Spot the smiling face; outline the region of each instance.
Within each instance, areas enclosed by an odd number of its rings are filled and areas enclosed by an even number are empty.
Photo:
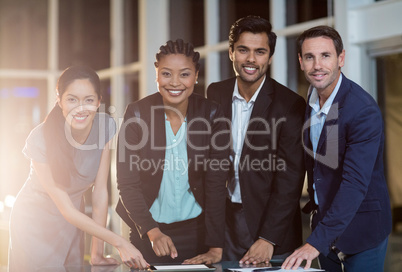
[[[162,56],[159,61],[158,66],[156,69],[156,79],[159,91],[163,98],[164,104],[181,110],[186,110],[188,103],[188,97],[193,93],[195,84],[198,77],[198,72],[196,69],[191,57],[188,57],[182,54],[170,54]]]
[[[344,49],[339,56],[338,56],[332,39],[325,37],[317,37],[315,38],[309,38],[304,41],[301,48],[302,56],[299,55],[299,60],[301,68],[304,72],[306,78],[312,86],[316,88],[319,94],[323,94],[328,97],[334,89],[338,81],[341,72],[340,68],[344,66],[345,53]]]
[[[229,57],[233,63],[233,67],[238,80],[246,83],[259,85],[262,81],[272,60],[272,56],[270,59],[270,50],[268,41],[268,37],[266,33],[260,33],[254,34],[250,32],[243,32],[240,36],[237,42],[234,43],[233,50],[229,48]]]
[[[100,104],[100,100],[91,82],[87,79],[77,79],[70,83],[66,89],[63,93],[61,97],[58,97],[58,102],[61,109],[66,120],[73,130],[80,131],[87,131],[91,129],[93,119]]]

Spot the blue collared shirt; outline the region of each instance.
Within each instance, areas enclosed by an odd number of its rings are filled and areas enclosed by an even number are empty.
[[[182,221],[194,218],[201,214],[202,209],[196,200],[190,188],[188,174],[188,168],[187,145],[186,141],[187,133],[187,123],[185,119],[175,136],[168,120],[165,121],[166,135],[166,146],[165,159],[163,162],[163,177],[158,195],[151,207],[150,211],[154,220],[160,223],[170,223]],[[159,162],[153,162],[157,167]]]
[[[310,140],[311,140],[314,153],[314,158],[316,155],[317,147],[323,127],[330,109],[337,94],[339,90],[341,84],[342,78],[342,74],[341,74],[337,83],[333,91],[325,102],[321,109],[320,106],[318,93],[315,87],[314,89],[313,87],[309,102],[309,106],[312,108],[310,118],[311,118],[310,129]],[[318,205],[318,199],[315,191],[314,196],[316,205]],[[315,185],[313,184],[314,192],[315,190]]]

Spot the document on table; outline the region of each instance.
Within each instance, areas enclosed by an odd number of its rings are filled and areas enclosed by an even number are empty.
[[[151,265],[150,270],[155,271],[172,272],[175,271],[183,271],[181,272],[188,271],[211,271],[216,269],[215,267],[207,265],[202,264],[200,265],[158,265],[152,266]]]
[[[228,270],[235,272],[267,272],[271,271],[282,272],[303,271],[307,272],[308,271],[324,271],[326,270],[317,269],[313,268],[305,269],[301,267],[295,270],[289,270],[283,269],[280,267],[255,267],[253,268],[228,268]]]

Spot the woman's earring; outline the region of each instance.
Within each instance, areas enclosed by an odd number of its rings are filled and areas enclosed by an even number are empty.
[[[198,82],[197,80],[195,84],[198,84]]]

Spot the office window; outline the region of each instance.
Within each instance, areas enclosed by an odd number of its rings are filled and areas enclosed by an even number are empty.
[[[298,36],[291,36],[286,38],[287,52],[287,59],[288,75],[288,79],[287,86],[292,90],[296,92],[304,98],[307,99],[307,93],[309,86],[309,84],[304,76],[304,72],[300,69],[300,65],[298,59],[296,40]]]
[[[47,13],[48,0],[38,0],[34,1],[30,0],[0,0],[0,68],[5,69],[46,69],[47,65],[47,50],[48,52],[47,41],[48,37],[47,32],[47,22],[48,18]]]
[[[202,46],[205,44],[204,33],[204,1],[196,0],[198,1],[178,0],[169,0],[169,14],[170,28],[169,39],[174,40],[181,38],[186,42],[190,42],[196,47]]]
[[[139,23],[138,0],[124,0],[124,19],[123,17],[124,24],[124,64],[128,64],[130,63],[139,61],[139,29],[138,27]]]
[[[69,66],[79,64],[85,64],[96,70],[104,69],[110,67],[110,0],[87,0],[83,1],[77,0],[59,0],[59,68],[62,70]]]
[[[45,80],[37,80],[21,79],[16,79],[0,80],[0,107],[1,111],[0,118],[0,192],[0,201],[3,201],[6,195],[16,195],[28,177],[30,162],[24,156],[22,152],[26,139],[31,129],[43,121],[47,113],[44,109],[46,109],[47,97],[46,89],[47,85]]]
[[[220,0],[219,3],[219,8],[220,28],[219,37],[220,41],[228,40],[228,36],[231,25],[237,20],[243,17],[250,15],[254,15],[262,17],[269,20],[269,0],[246,0],[248,1],[240,0]]]
[[[402,52],[390,55],[377,57],[376,59],[378,103],[382,111],[385,125],[385,150],[384,159],[386,163],[386,176],[391,197],[392,206],[394,209],[394,218],[398,218],[395,222],[401,222],[402,216],[402,184],[401,179],[402,171],[401,167],[402,163],[402,153],[400,152],[402,143],[402,82],[401,78],[394,76],[402,73]]]
[[[197,78],[198,84],[195,85],[194,89],[194,93],[197,93],[203,96],[206,96],[205,92],[206,90],[205,73],[205,59],[201,58],[199,62],[200,62],[200,69],[198,75],[198,80]]]
[[[333,1],[329,0],[325,1],[326,0],[286,0],[286,25],[291,25],[304,22],[311,20],[327,17],[333,15]]]
[[[108,78],[104,79],[103,78],[100,82],[101,86],[101,91],[102,97],[101,106],[99,109],[100,112],[105,112],[109,114],[110,114],[109,109],[111,105],[111,86],[110,79]]]
[[[221,70],[220,68],[221,73],[220,77],[221,79],[225,79],[230,78],[235,76],[235,74],[233,70],[233,66],[232,63],[229,58],[229,53],[227,49],[226,51],[219,52],[220,64]]]
[[[140,77],[138,71],[134,73],[125,75],[124,82],[125,80],[124,95],[124,100],[126,103],[125,107],[126,106],[130,103],[138,100],[139,98],[139,83]],[[157,91],[156,84],[155,85],[155,92]]]

